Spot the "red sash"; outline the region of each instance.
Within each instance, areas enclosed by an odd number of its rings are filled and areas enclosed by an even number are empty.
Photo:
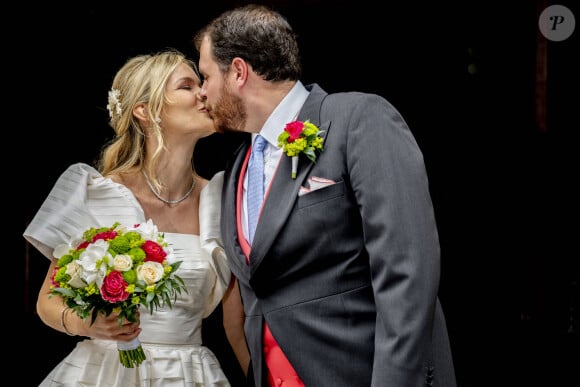
[[[270,387],[304,387],[304,383],[300,379],[273,336],[266,322],[264,322],[264,334],[263,338],[264,348],[264,356],[268,372],[268,382]],[[236,212],[236,216],[238,239],[240,245],[246,257],[246,261],[249,266],[249,258],[251,247],[247,240],[244,238],[242,220],[243,183],[251,151],[249,148],[243,164],[237,189]]]

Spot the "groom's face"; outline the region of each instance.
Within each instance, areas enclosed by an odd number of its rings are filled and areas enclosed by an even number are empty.
[[[209,37],[205,36],[202,41],[199,51],[200,55],[199,62],[199,69],[204,78],[200,92],[200,96],[203,100],[211,118],[214,120],[214,124],[218,132],[233,131],[243,131],[246,124],[247,110],[244,103],[240,97],[233,92],[231,82],[235,82],[235,73],[232,72],[231,66],[226,73],[223,73],[212,54],[211,43]]]
[[[206,105],[213,120],[218,132],[235,131],[243,131],[246,123],[247,115],[246,108],[241,98],[231,92],[231,91],[226,80],[222,85],[219,96],[214,104],[207,102]]]

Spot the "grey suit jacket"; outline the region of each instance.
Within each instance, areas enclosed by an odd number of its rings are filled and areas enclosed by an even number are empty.
[[[324,149],[314,164],[301,155],[296,180],[291,179],[291,159],[283,155],[265,202],[255,235],[248,265],[239,243],[236,222],[236,192],[243,162],[249,144],[243,144],[226,168],[222,200],[222,234],[231,270],[239,281],[246,317],[245,330],[251,354],[256,386],[267,386],[262,351],[262,335],[264,319],[284,352],[307,387],[368,386],[416,387],[428,385],[454,387],[456,383],[446,325],[438,299],[440,268],[440,253],[437,229],[422,154],[408,127],[396,109],[380,96],[356,92],[328,94],[315,84],[306,87],[311,91],[297,119],[304,121],[308,119],[324,131]],[[299,196],[300,186],[308,187],[308,179],[313,176],[331,180],[335,183]]]

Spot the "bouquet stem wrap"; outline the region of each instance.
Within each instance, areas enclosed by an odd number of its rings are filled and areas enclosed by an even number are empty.
[[[138,366],[147,358],[144,352],[139,339],[136,338],[128,342],[117,342],[117,346],[119,354],[119,359],[122,365],[127,368],[133,368],[134,366]]]

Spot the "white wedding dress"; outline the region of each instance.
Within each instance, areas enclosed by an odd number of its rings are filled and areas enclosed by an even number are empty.
[[[203,189],[200,198],[200,235],[165,233],[165,237],[174,249],[175,259],[183,261],[177,273],[187,284],[188,293],[182,292],[172,308],[162,306],[151,314],[143,307],[140,318],[142,331],[139,337],[147,359],[138,367],[126,368],[120,365],[116,341],[88,339],[79,342],[69,355],[56,366],[42,382],[40,386],[116,386],[120,387],[141,386],[230,386],[214,353],[202,344],[202,319],[210,315],[221,300],[231,276],[225,258],[221,253],[213,259],[211,252],[221,243],[219,227],[220,201],[223,173],[219,172]],[[124,186],[102,176],[98,171],[86,164],[79,163],[71,166],[62,174],[30,224],[24,232],[24,237],[44,255],[50,258],[54,247],[68,241],[88,228],[110,226],[117,221],[130,225],[138,224],[146,221],[142,208],[130,190]]]

